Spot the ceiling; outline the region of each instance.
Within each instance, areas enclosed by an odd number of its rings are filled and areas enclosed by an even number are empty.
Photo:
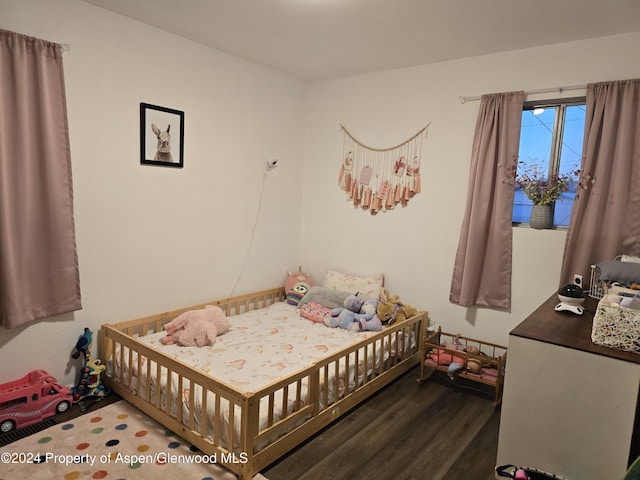
[[[305,80],[319,80],[457,59],[539,46],[640,31],[640,0],[82,0],[95,5],[291,76]]]

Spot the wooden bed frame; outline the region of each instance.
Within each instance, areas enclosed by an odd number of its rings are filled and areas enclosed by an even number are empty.
[[[254,392],[243,392],[210,376],[139,341],[137,337],[162,331],[163,325],[181,313],[213,304],[220,306],[229,317],[286,300],[284,288],[279,287],[114,324],[102,325],[100,340],[100,356],[108,366],[103,378],[106,385],[133,405],[207,454],[239,476],[240,480],[250,480],[254,475],[420,362],[422,344],[428,323],[428,313],[422,311],[407,320],[387,327],[358,344],[342,350],[291,375]],[[339,378],[330,379],[329,371],[338,369],[338,365],[362,380],[354,385],[338,385]],[[161,373],[178,380],[178,388],[172,392],[171,381],[159,389],[152,384],[151,377],[160,378]],[[212,422],[200,421],[196,412],[196,401],[201,403],[201,412],[214,409]],[[328,388],[321,387],[335,381],[333,392],[344,387],[344,393],[334,401],[329,398]],[[415,346],[406,356],[400,349],[392,349],[391,345],[403,345],[408,337]],[[261,428],[259,419],[267,403],[268,426]],[[229,406],[227,419],[220,418],[221,402]],[[190,385],[188,398],[181,397],[182,385]],[[122,365],[137,365],[138,376]],[[294,411],[285,403],[292,397],[296,398]],[[189,405],[188,414],[184,415],[180,399]],[[275,419],[274,411],[280,406],[283,418]],[[140,373],[146,368],[145,381]]]

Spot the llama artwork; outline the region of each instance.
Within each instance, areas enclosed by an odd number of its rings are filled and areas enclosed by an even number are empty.
[[[158,140],[156,153],[154,159],[156,161],[164,162],[173,163],[173,158],[171,153],[171,149],[170,140],[171,142],[170,129],[170,123],[165,131],[160,130],[155,124],[152,124],[151,127]]]

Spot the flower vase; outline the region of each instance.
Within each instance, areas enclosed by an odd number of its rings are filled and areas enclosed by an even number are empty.
[[[531,214],[529,224],[531,228],[536,229],[550,229],[553,225],[553,213],[551,205],[534,205]]]

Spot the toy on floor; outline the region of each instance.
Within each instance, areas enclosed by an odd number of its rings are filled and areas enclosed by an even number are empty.
[[[50,375],[45,370],[34,370],[18,380],[11,381],[0,385],[0,433],[4,433],[36,423],[54,415],[68,410],[73,400],[71,391],[68,387],[58,384],[56,378]]]
[[[224,313],[220,307],[213,305],[207,305],[204,309],[196,310],[191,310],[183,313],[170,322],[164,325],[167,335],[160,340],[165,345],[177,344],[181,346],[197,346],[199,347],[213,345],[218,335],[225,333],[229,328],[229,323]]]
[[[102,364],[100,359],[93,360],[90,353],[90,349],[92,342],[92,333],[90,329],[85,327],[83,334],[78,339],[75,347],[76,351],[71,355],[75,359],[79,358],[82,354],[82,359],[83,363],[80,378],[76,386],[72,390],[74,402],[78,402],[86,398],[93,397],[97,397],[102,398],[111,392],[102,384],[100,375],[106,370],[106,366]]]

